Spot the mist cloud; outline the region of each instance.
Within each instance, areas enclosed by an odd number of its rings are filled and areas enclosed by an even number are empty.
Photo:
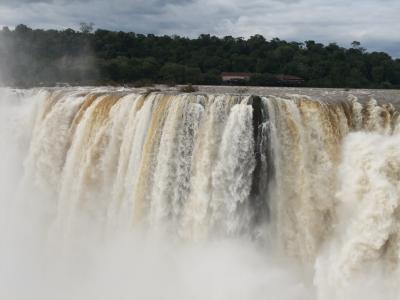
[[[330,1],[320,0],[271,0],[267,1],[253,0],[249,1],[229,0],[176,0],[172,1],[158,0],[118,0],[114,1],[102,0],[1,0],[0,5],[0,25],[12,26],[21,23],[40,28],[78,28],[81,21],[93,22],[99,28],[159,34],[176,34],[193,37],[205,32],[219,36],[230,35],[247,37],[256,34],[261,34],[268,38],[278,37],[283,39],[301,41],[312,39],[326,43],[335,42],[348,47],[353,40],[358,40],[370,50],[387,51],[393,55],[400,56],[400,46],[396,39],[400,26],[397,21],[400,2],[393,0],[357,0],[353,1],[337,0]]]

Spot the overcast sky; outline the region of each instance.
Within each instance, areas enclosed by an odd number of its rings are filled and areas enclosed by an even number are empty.
[[[303,41],[312,39],[323,43],[336,42],[343,46],[349,46],[353,40],[361,41],[362,45],[370,50],[385,51],[400,58],[400,0],[172,0],[168,1],[162,0],[0,0],[0,25],[14,26],[22,23],[34,28],[72,28],[77,29],[82,21],[93,22],[96,28],[130,31],[141,33],[172,34],[195,37],[202,33],[208,33],[220,36],[229,35],[247,37],[259,33],[269,39],[275,37],[292,41]]]

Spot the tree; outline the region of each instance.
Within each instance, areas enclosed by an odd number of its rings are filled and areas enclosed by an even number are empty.
[[[361,52],[365,52],[366,50],[365,48],[361,47],[361,43],[358,41],[353,41],[351,44],[352,48],[360,51]]]
[[[161,75],[163,79],[169,82],[180,83],[184,83],[185,71],[185,66],[181,65],[182,64],[171,63],[167,63],[161,68],[160,72],[160,76]]]
[[[91,23],[81,22],[80,25],[80,31],[85,34],[88,34],[93,32],[94,28],[94,23],[90,22]]]

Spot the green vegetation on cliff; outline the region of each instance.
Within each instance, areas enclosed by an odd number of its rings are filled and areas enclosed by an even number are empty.
[[[0,32],[0,67],[3,84],[18,86],[53,85],[57,83],[82,84],[120,84],[148,82],[175,84],[191,83],[196,84],[221,84],[220,72],[245,72],[253,73],[248,85],[275,85],[274,76],[278,74],[294,75],[304,79],[304,86],[315,87],[371,88],[400,88],[400,59],[394,59],[384,52],[368,52],[356,41],[348,50],[335,44],[324,45],[311,40],[301,43],[284,41],[277,38],[268,41],[262,35],[256,35],[246,39],[228,36],[221,38],[204,34],[195,39],[176,36],[166,36],[144,35],[131,32],[117,32],[99,29],[93,32],[91,24],[83,24],[81,32],[68,29],[62,31],[33,29],[21,24],[13,30],[4,27]]]

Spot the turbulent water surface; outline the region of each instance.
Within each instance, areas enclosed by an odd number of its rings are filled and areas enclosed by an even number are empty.
[[[393,92],[302,90],[231,91],[184,94],[171,91],[154,91],[102,88],[61,88],[37,90],[0,89],[0,171],[0,235],[0,299],[155,299],[250,299],[400,299],[399,283],[400,235],[400,130],[396,101],[400,96]]]

